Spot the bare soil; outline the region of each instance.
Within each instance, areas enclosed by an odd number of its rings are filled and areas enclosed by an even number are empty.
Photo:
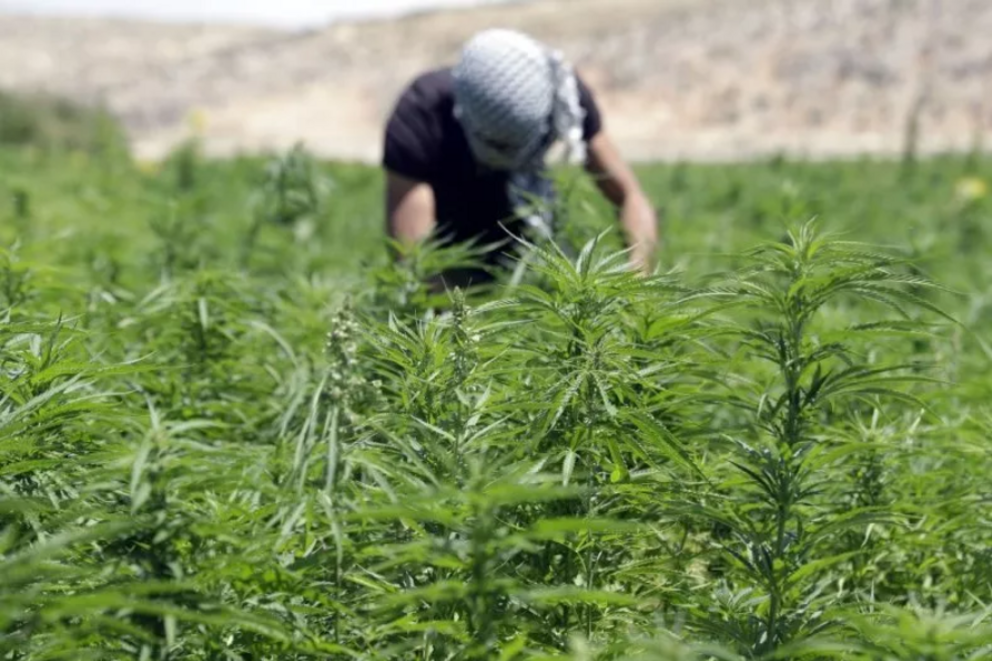
[[[104,103],[124,121],[140,157],[157,158],[191,133],[190,115],[199,115],[204,145],[215,154],[287,148],[298,140],[327,157],[374,161],[379,157],[382,125],[402,87],[422,69],[453,63],[461,43],[477,30],[495,26],[519,28],[566,51],[598,93],[608,126],[626,155],[635,159],[743,159],[779,153],[816,158],[862,154],[893,155],[904,149],[909,125],[918,124],[921,152],[970,149],[977,144],[992,144],[992,0],[538,0],[531,2],[415,15],[397,20],[339,24],[306,31],[282,31],[228,26],[159,24],[113,20],[55,19],[0,15],[0,88],[52,91],[86,101]]]

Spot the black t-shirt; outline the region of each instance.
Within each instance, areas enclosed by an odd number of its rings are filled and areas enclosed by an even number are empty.
[[[400,97],[386,126],[383,162],[384,167],[402,176],[429,184],[434,192],[439,232],[457,241],[476,238],[485,243],[505,241],[508,235],[499,225],[515,226],[507,190],[508,174],[480,166],[474,159],[463,129],[454,114],[453,75],[449,67],[424,74],[415,79]],[[585,111],[584,138],[590,141],[602,128],[601,116],[591,90],[579,79],[580,103]]]

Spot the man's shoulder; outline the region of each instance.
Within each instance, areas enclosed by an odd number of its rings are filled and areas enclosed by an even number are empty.
[[[414,78],[403,93],[404,99],[425,107],[434,107],[450,102],[453,98],[453,75],[450,67],[431,70],[423,73]]]
[[[455,121],[453,113],[453,75],[451,69],[435,69],[419,75],[410,82],[402,93],[386,126],[383,162],[388,169],[416,180],[429,181],[435,177]]]

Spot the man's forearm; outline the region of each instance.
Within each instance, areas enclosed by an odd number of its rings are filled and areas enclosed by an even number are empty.
[[[593,177],[600,190],[617,208],[620,222],[630,253],[630,265],[640,273],[649,274],[654,268],[655,255],[658,245],[657,217],[653,208],[640,186],[632,170],[622,159],[615,145],[603,131],[590,141],[586,169]]]
[[[386,204],[386,223],[388,236],[399,244],[404,249],[409,249],[430,236],[435,224],[435,203],[432,189],[425,183],[412,180],[393,173],[387,173]]]
[[[626,240],[630,250],[630,266],[641,273],[647,274],[654,270],[656,259],[656,255],[659,245],[657,216],[653,208],[644,195],[637,194],[628,196],[621,207],[620,212],[620,220]]]

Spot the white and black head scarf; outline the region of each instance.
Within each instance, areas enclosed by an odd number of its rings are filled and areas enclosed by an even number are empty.
[[[583,138],[584,110],[580,104],[578,83],[574,72],[561,53],[550,49],[528,36],[511,30],[494,29],[479,33],[466,44],[454,72],[455,113],[464,130],[475,158],[483,165],[510,173],[510,193],[516,207],[530,209],[521,213],[532,222],[540,221],[547,225],[547,219],[532,218],[534,205],[527,198],[546,199],[554,192],[541,175],[548,151],[555,142],[563,141],[565,158],[569,163],[585,161],[586,148]]]

